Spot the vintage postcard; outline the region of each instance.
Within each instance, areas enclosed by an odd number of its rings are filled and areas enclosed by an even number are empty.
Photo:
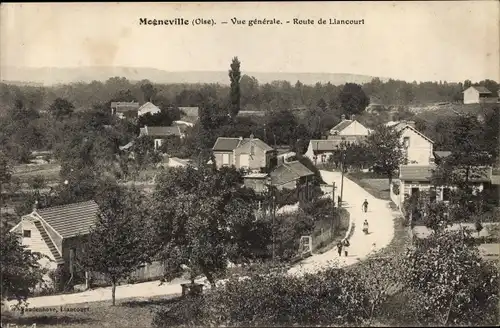
[[[0,183],[2,327],[333,326],[495,326],[499,324],[500,186],[500,1],[386,1],[262,2],[1,3],[0,8]]]

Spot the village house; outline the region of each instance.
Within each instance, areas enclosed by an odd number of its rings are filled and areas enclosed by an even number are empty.
[[[18,233],[21,239],[21,243],[33,252],[39,252],[47,257],[40,260],[42,266],[52,270],[59,268],[63,273],[63,284],[76,283],[81,283],[77,278],[75,263],[76,256],[81,252],[83,239],[89,233],[91,228],[96,222],[98,211],[98,205],[93,201],[82,202],[40,209],[35,207],[31,213],[23,216],[20,222],[9,231]],[[47,275],[44,280],[50,280]]]
[[[341,115],[341,122],[329,130],[329,137],[332,136],[365,136],[363,137],[369,136],[370,130],[354,119],[354,114],[350,119],[346,119],[346,115]]]
[[[498,96],[493,94],[490,90],[482,86],[472,86],[463,91],[463,103],[466,104],[492,103],[498,103]]]
[[[391,186],[391,197],[398,207],[401,208],[406,198],[425,192],[429,195],[431,201],[449,201],[453,187],[447,186],[435,186],[431,184],[431,179],[433,172],[437,167],[436,165],[433,164],[429,165],[401,165],[399,169],[399,187],[397,192],[393,191],[395,187]],[[474,190],[481,191],[491,183],[492,171],[492,167],[485,167],[481,168],[477,168],[475,174],[470,176],[469,182]]]
[[[347,136],[339,135],[334,136],[329,136],[329,139],[325,140],[310,140],[306,151],[304,156],[310,159],[315,165],[324,164],[328,163],[330,156],[332,156],[337,149],[338,151],[342,143],[348,144],[361,143],[365,140],[366,136],[358,135],[359,136],[351,135]]]
[[[270,173],[271,185],[278,190],[297,190],[297,195],[299,200],[305,200],[309,199],[313,190],[313,183],[314,173],[299,161],[292,161],[290,162],[284,162],[280,164]]]
[[[385,126],[393,127],[396,131],[401,132],[401,141],[404,147],[404,155],[406,160],[406,164],[411,165],[429,165],[434,163],[433,142],[432,140],[420,132],[415,127],[415,122],[411,121],[401,121],[397,122],[388,122]]]
[[[180,126],[145,126],[142,128],[140,128],[140,132],[139,137],[144,136],[151,136],[154,140],[154,149],[156,150],[160,148],[166,138],[173,136],[181,138],[181,139],[185,137],[185,135]]]
[[[216,141],[212,149],[215,159],[215,163],[218,168],[225,166],[233,166],[239,169],[256,172],[266,171],[270,169],[273,161],[276,157],[276,151],[261,140],[252,135],[248,138],[242,138],[244,137],[235,138],[219,137]]]
[[[128,117],[137,117],[139,108],[140,106],[138,102],[111,102],[111,113],[112,115],[116,115],[117,117],[122,119]]]
[[[150,102],[148,102],[144,104],[138,109],[138,114],[137,114],[139,117],[145,115],[149,113],[149,114],[154,115],[161,112],[161,109],[155,105]]]

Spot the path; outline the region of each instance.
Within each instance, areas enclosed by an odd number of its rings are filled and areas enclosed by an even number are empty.
[[[377,199],[351,180],[344,176],[343,199],[344,206],[350,214],[351,222],[354,222],[354,232],[351,237],[348,258],[343,255],[339,257],[336,247],[322,254],[313,255],[292,268],[288,272],[297,274],[314,272],[335,265],[341,266],[351,265],[365,258],[370,252],[379,250],[387,246],[393,238],[394,234],[394,216],[393,212],[389,206],[389,201]],[[335,196],[340,195],[341,177],[340,172],[331,172],[321,170],[322,180],[331,185],[334,181],[336,185]],[[366,236],[362,230],[362,225],[365,219],[369,222],[369,234]],[[367,213],[363,212],[361,206],[366,198],[369,204]]]
[[[351,265],[366,257],[371,251],[378,250],[388,245],[394,236],[393,214],[388,201],[377,199],[352,181],[344,177],[344,188],[343,192],[345,207],[349,212],[351,219],[355,224],[354,232],[351,238],[351,245],[348,257],[339,257],[336,248],[321,254],[316,254],[297,264],[289,270],[289,274],[298,275],[308,272],[313,272],[333,265],[337,262],[339,266]],[[30,307],[45,307],[101,301],[107,301],[111,299],[111,287],[106,287],[73,294],[33,297],[28,300]],[[165,296],[182,293],[180,284],[187,281],[176,280],[160,286],[158,281],[118,286],[116,292],[116,299],[135,298],[147,298],[155,296]],[[334,182],[340,187],[341,174],[336,172],[321,171],[323,179],[329,184]],[[364,219],[368,220],[371,234],[365,235],[361,229]],[[361,212],[361,205],[366,197],[369,203],[369,209],[367,213]],[[197,282],[206,283],[206,279],[201,279]],[[336,189],[336,195],[340,193],[340,188]]]

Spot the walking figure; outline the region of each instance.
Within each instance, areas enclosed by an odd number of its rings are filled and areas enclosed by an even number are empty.
[[[343,244],[344,253],[347,258],[348,255],[348,249],[350,245],[349,241],[346,239],[344,239]]]
[[[341,257],[343,245],[342,241],[339,241],[337,244],[337,248],[339,256],[340,257]]]
[[[367,212],[368,206],[368,202],[366,198],[362,205],[362,207],[365,213]]]
[[[366,234],[368,234],[368,222],[366,219],[363,224],[363,232]]]

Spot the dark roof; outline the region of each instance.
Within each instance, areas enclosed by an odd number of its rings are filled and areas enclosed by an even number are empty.
[[[261,140],[257,138],[237,138],[219,137],[216,141],[212,149],[212,150],[217,151],[232,151],[240,147],[248,147],[252,144],[265,151],[270,151],[274,149],[268,145]]]
[[[441,158],[439,159],[444,158],[449,156],[453,153],[450,151],[434,151],[434,156],[437,158]]]
[[[401,165],[399,172],[399,179],[406,181],[429,181],[436,167],[435,165]],[[480,167],[479,170],[475,170],[471,173],[470,182],[490,182],[491,180],[492,171],[491,167]],[[454,172],[460,172],[458,169]]]
[[[481,94],[491,94],[491,91],[486,88],[487,87],[481,86],[472,86],[472,88],[473,88],[479,92]]]
[[[146,126],[142,128],[140,128],[140,135],[146,135],[154,137],[164,137],[173,135],[180,136],[182,134],[180,129],[179,126]]]
[[[430,181],[433,170],[437,167],[433,165],[400,165],[399,176],[400,180],[409,181]]]
[[[75,237],[73,236],[88,234],[92,225],[96,222],[98,211],[98,205],[93,201],[83,202],[51,207],[42,209],[38,209],[34,212],[39,216],[57,232],[61,237],[66,238]]]
[[[366,139],[366,136],[358,136],[360,135],[352,136],[344,136],[337,135],[333,136],[328,136],[328,140],[310,140],[310,145],[312,146],[314,154],[326,152],[331,152],[337,149],[337,148],[342,142],[353,143],[360,143]]]
[[[139,109],[139,103],[135,102],[111,102],[111,108],[113,108],[117,111],[115,112],[122,112],[135,111]]]
[[[340,132],[346,128],[355,121],[351,120],[344,120],[342,121],[332,128],[331,127],[330,131],[336,131]]]
[[[234,138],[218,137],[214,145],[213,150],[216,151],[233,151],[239,144],[241,140],[238,138]]]
[[[279,165],[270,173],[272,185],[281,185],[298,179],[302,177],[314,175],[314,173],[308,169],[308,168],[298,161],[295,161],[287,163],[283,163]]]

